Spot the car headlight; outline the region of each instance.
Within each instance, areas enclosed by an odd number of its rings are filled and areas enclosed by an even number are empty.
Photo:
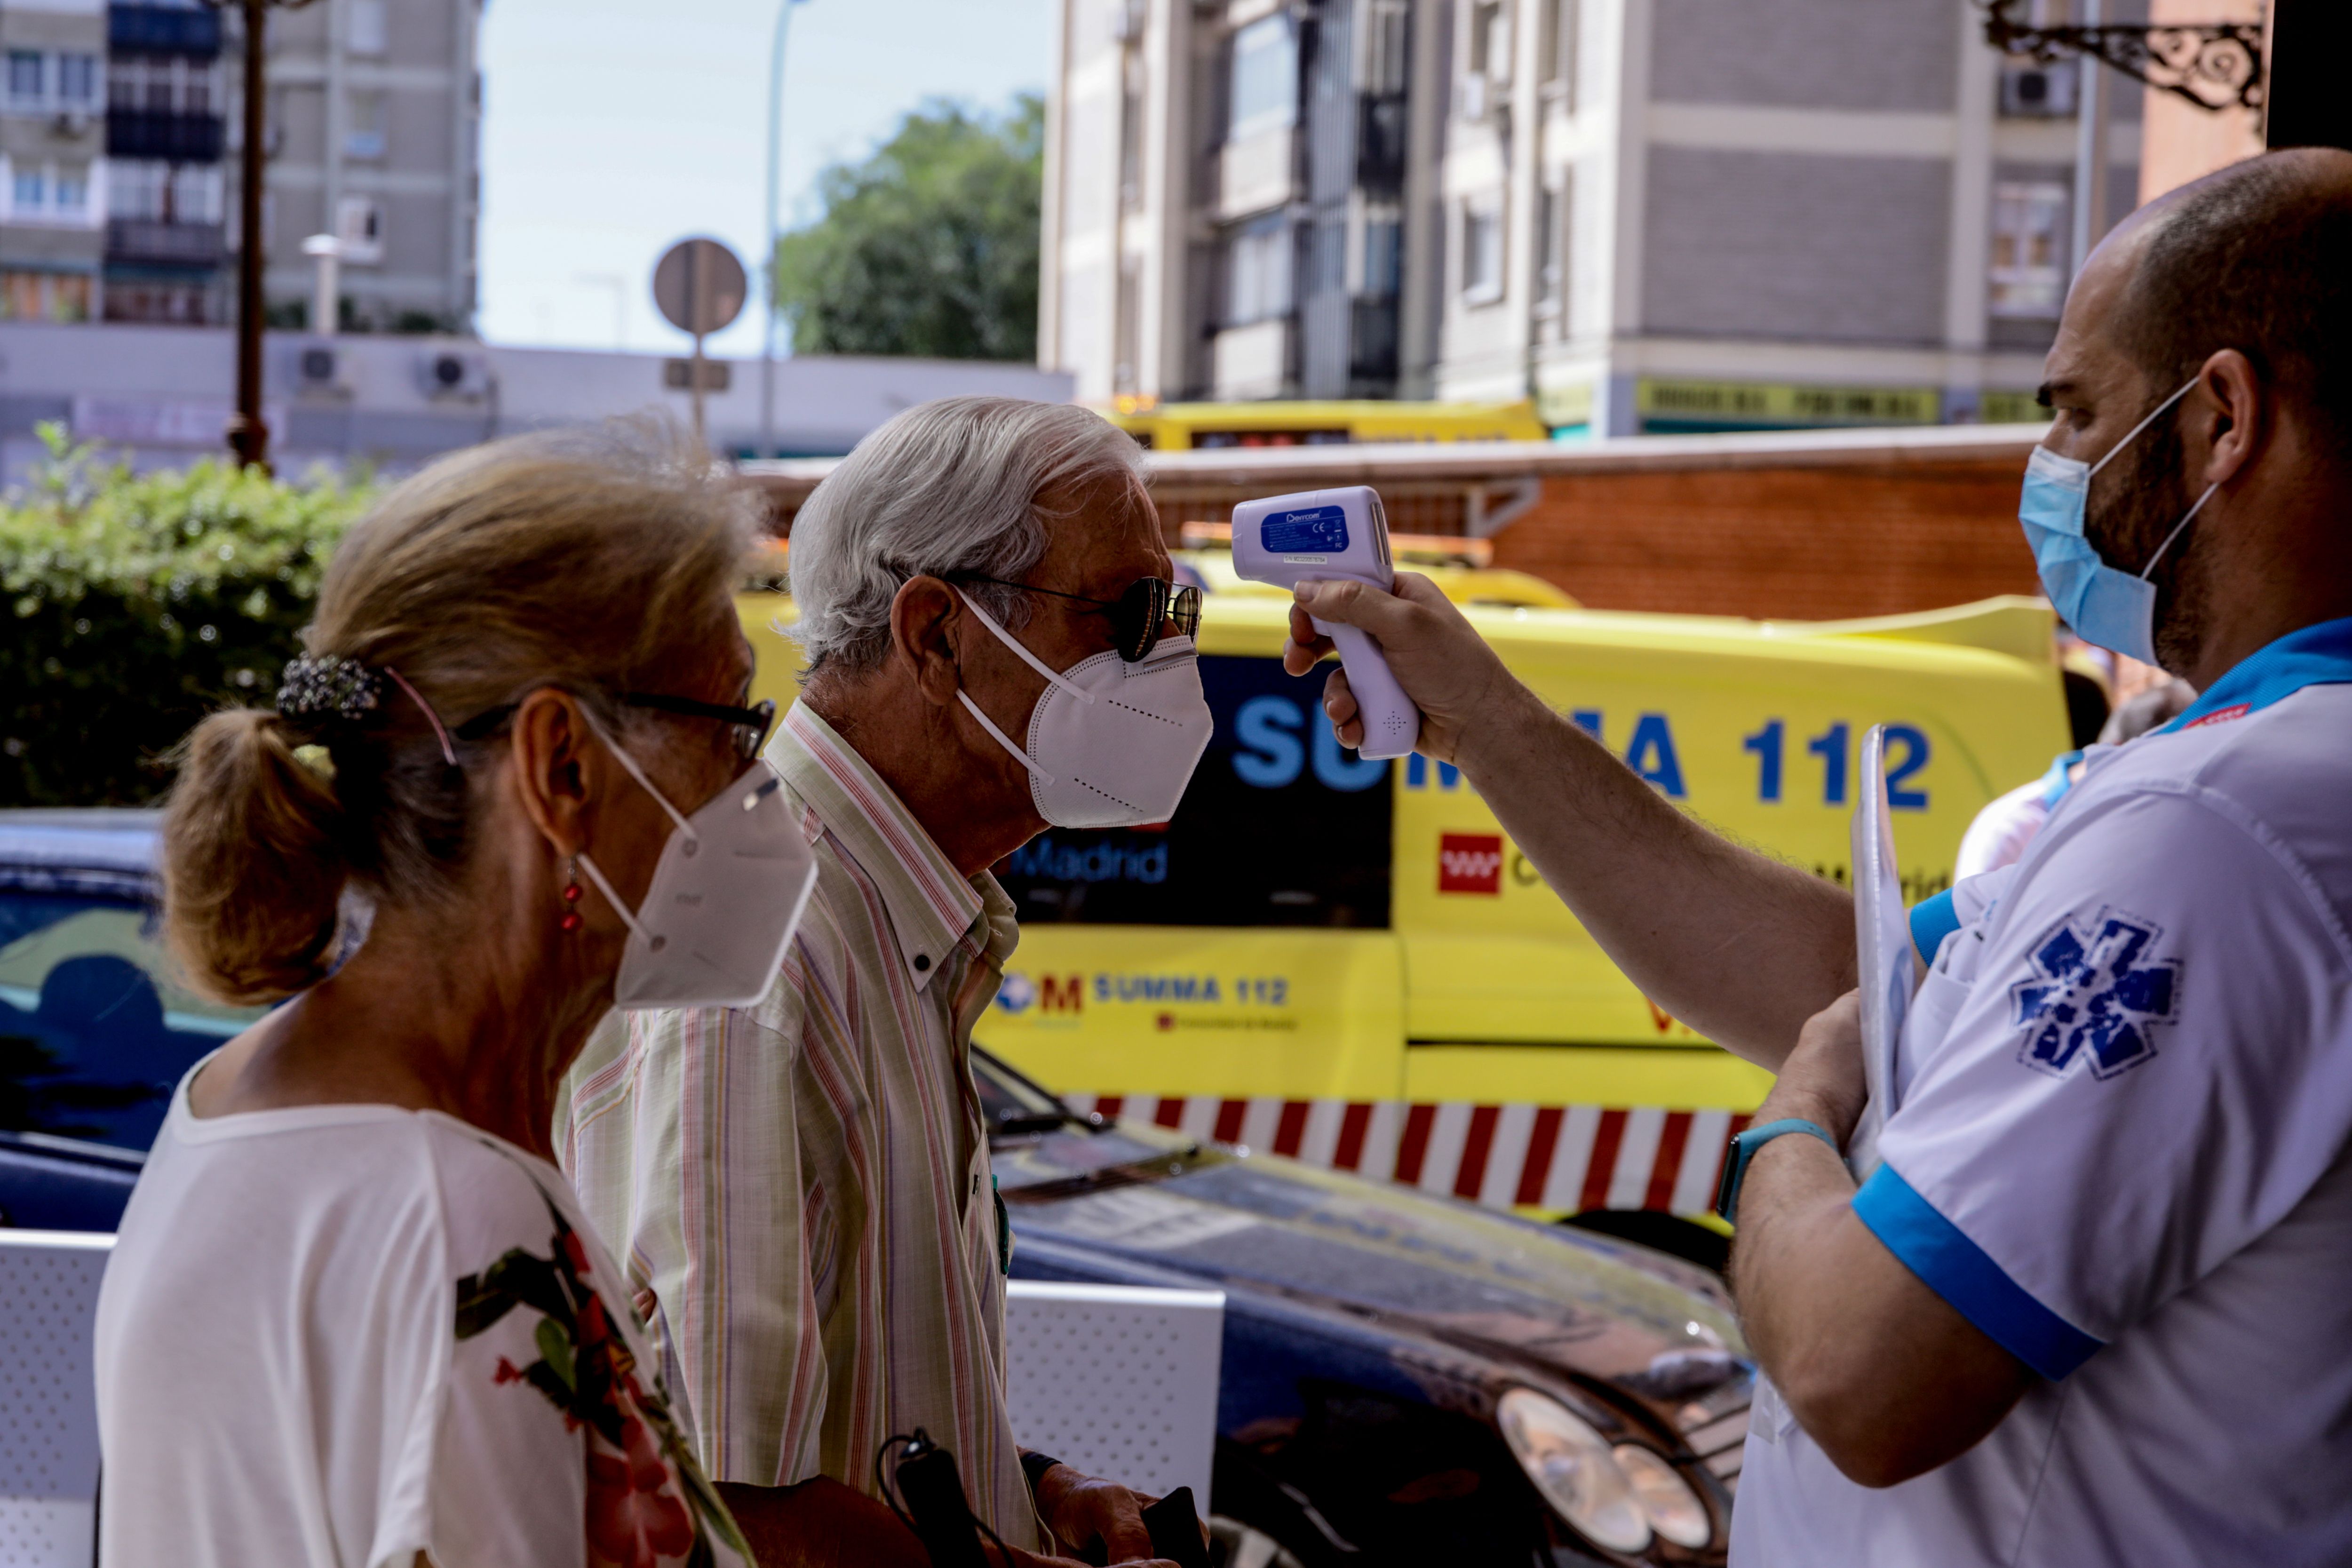
[[[1648,1546],[1654,1531],[1633,1485],[1601,1434],[1557,1400],[1529,1388],[1520,1387],[1507,1391],[1497,1404],[1497,1423],[1508,1446],[1537,1489],[1567,1522],[1600,1546],[1624,1553]]]
[[[1640,1508],[1655,1534],[1674,1544],[1695,1549],[1706,1546],[1713,1536],[1707,1510],[1688,1484],[1666,1459],[1651,1449],[1633,1445],[1620,1445],[1612,1450],[1612,1457],[1628,1481]]]

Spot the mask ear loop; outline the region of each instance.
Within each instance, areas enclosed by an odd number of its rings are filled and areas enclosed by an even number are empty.
[[[2094,476],[2137,437],[2146,429],[2183,397],[2201,381],[2201,373],[2192,378],[2150,413],[2112,447],[2109,452],[2089,469],[2090,476]]]
[[[966,607],[1020,658],[1049,682],[1082,703],[1091,705],[1095,700],[1094,694],[1076,685],[1046,665],[985,611],[959,589],[958,595]]]
[[[2138,576],[2142,580],[2147,579],[2170,546],[2196,517],[2219,487],[2219,481],[2215,481],[2201,496],[2167,537]]]
[[[699,840],[689,823],[652,783],[630,753],[611,738],[583,703],[579,710],[587,727],[604,743],[628,773],[657,802],[687,839],[689,854]],[[579,866],[635,937],[646,942],[650,950],[659,952],[667,939],[647,932],[583,847],[575,857]]]

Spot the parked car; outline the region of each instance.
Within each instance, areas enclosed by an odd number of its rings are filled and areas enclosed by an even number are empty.
[[[1391,1564],[1720,1564],[1755,1375],[1721,1281],[1706,1270],[1620,1239],[1550,1226],[1152,1125],[1080,1114],[998,1058],[973,1053],[1020,1279],[1223,1289],[1227,1299],[1212,1503],[1223,1561],[1254,1568]],[[16,1226],[113,1229],[173,1086],[189,1065],[256,1015],[204,1003],[176,987],[154,932],[154,818],[151,814],[0,812],[0,1218]]]

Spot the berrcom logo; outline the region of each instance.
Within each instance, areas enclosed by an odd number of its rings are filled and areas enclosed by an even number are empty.
[[[1503,858],[1502,838],[1495,835],[1443,834],[1440,840],[1438,889],[1442,893],[1499,895]]]

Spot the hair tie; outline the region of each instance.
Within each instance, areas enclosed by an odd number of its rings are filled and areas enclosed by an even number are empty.
[[[333,655],[299,657],[286,664],[275,701],[279,715],[291,720],[315,720],[331,715],[355,724],[381,705],[382,679],[359,660]]]

